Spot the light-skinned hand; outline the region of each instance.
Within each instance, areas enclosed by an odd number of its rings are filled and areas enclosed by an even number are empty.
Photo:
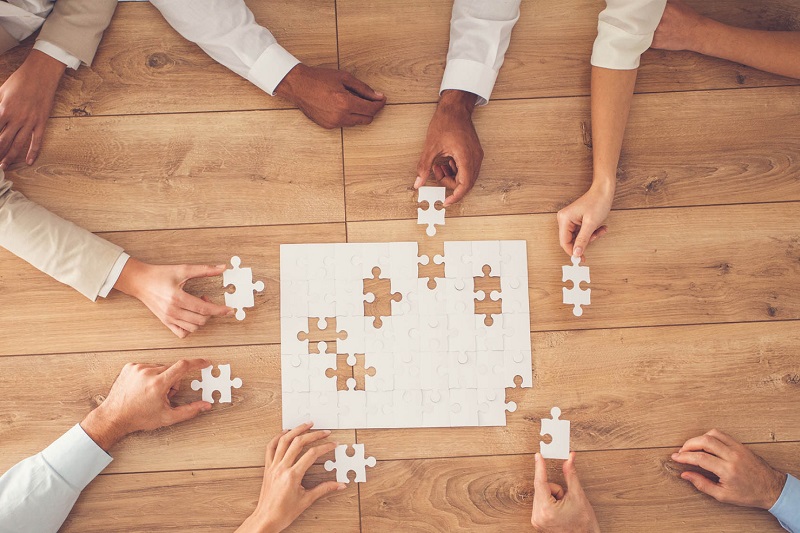
[[[272,533],[282,531],[318,499],[329,493],[347,488],[345,484],[332,481],[321,483],[311,489],[305,489],[301,484],[304,475],[319,457],[335,449],[337,443],[327,442],[310,448],[303,454],[303,449],[328,437],[330,430],[309,432],[313,423],[307,423],[297,427],[290,431],[284,431],[272,439],[267,446],[263,482],[256,510],[241,525],[236,533]]]
[[[276,88],[275,93],[293,103],[310,119],[324,128],[329,129],[350,126],[370,124],[376,115],[385,105],[386,97],[346,71],[317,67],[309,67],[299,63],[286,75]]]
[[[594,511],[581,486],[574,463],[575,457],[575,452],[571,452],[568,460],[564,462],[562,467],[566,485],[566,491],[558,484],[548,482],[545,459],[539,453],[535,453],[535,467],[533,509],[531,523],[536,531],[543,533],[596,533],[600,531]]]
[[[25,61],[0,87],[0,169],[8,169],[11,164],[24,159],[31,166],[38,156],[44,135],[46,123],[54,104],[55,94],[66,67],[63,63],[37,50],[31,50]]]
[[[699,34],[704,31],[704,25],[710,20],[698,13],[691,7],[681,0],[670,0],[667,4],[659,24],[655,32],[651,46],[652,48],[668,50],[696,50]]]
[[[195,278],[219,276],[225,271],[226,265],[213,266],[199,265],[151,265],[137,260],[131,257],[127,262],[114,288],[138,299],[165,325],[178,337],[184,338],[206,324],[210,317],[233,316],[235,309],[210,302],[206,296],[200,298],[189,294],[182,289],[188,280]]]
[[[472,121],[472,114],[477,98],[474,94],[458,90],[445,90],[442,95],[429,125],[426,138],[417,168],[417,177],[413,185],[416,190],[425,185],[431,177],[438,183],[454,191],[444,200],[444,207],[449,206],[461,200],[472,188],[478,176],[484,155],[482,147]]]
[[[692,483],[696,489],[724,503],[767,510],[773,506],[779,497],[786,481],[786,475],[776,470],[745,446],[723,432],[713,429],[703,435],[687,440],[678,452],[672,454],[672,459],[678,463],[694,465],[714,474],[719,479],[716,483],[699,472],[687,471],[682,473],[681,478]]]
[[[141,364],[129,363],[125,365],[113,384],[105,400],[81,422],[82,429],[102,448],[107,451],[125,436],[135,432],[153,430],[192,419],[200,413],[211,409],[211,403],[199,401],[179,406],[173,406],[171,400],[180,388],[182,379],[189,373],[206,367],[212,364],[206,359],[182,359],[171,366],[152,364]]]
[[[559,241],[563,250],[571,256],[582,257],[589,244],[607,233],[608,229],[604,224],[612,206],[614,195],[614,189],[606,186],[593,184],[587,192],[569,205],[560,210],[557,214],[557,218],[559,229]]]

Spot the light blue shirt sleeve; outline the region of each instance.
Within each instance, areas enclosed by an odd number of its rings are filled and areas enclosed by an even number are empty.
[[[76,425],[40,453],[15,465],[0,478],[0,533],[57,533],[82,491],[113,459],[87,435],[80,425]]]
[[[781,494],[776,502],[769,511],[780,523],[786,530],[792,533],[800,533],[800,481],[791,475],[787,475],[787,479]]]

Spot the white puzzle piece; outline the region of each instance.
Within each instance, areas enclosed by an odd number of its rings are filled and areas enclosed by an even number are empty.
[[[282,409],[283,429],[288,430],[292,429],[311,420],[309,407],[310,403],[310,392],[282,392]]]
[[[336,470],[336,481],[340,483],[349,483],[348,473],[351,471],[355,472],[355,483],[366,482],[366,466],[373,467],[377,464],[375,457],[365,457],[365,453],[364,444],[352,444],[353,456],[348,455],[347,445],[340,445],[335,448],[335,461],[328,460],[323,464],[326,471]]]
[[[191,381],[191,386],[192,390],[196,391],[202,388],[202,400],[207,402],[214,403],[213,394],[214,391],[219,392],[219,403],[231,403],[232,399],[231,388],[240,388],[242,385],[242,381],[239,377],[231,380],[231,371],[230,364],[218,365],[219,375],[213,377],[213,364],[201,370],[201,381],[195,380]]]
[[[417,223],[427,225],[426,233],[429,237],[435,235],[436,231],[435,225],[445,225],[445,212],[444,208],[436,210],[435,203],[444,201],[446,189],[443,187],[420,187],[418,191],[418,203],[428,202],[427,209],[418,208],[418,218]]]
[[[591,289],[581,289],[580,282],[590,283],[589,267],[585,266],[579,266],[581,258],[572,256],[571,261],[572,265],[566,266],[562,266],[562,282],[573,281],[573,287],[569,289],[565,287],[562,288],[563,304],[573,305],[573,314],[580,317],[583,313],[582,306],[591,304],[590,299]]]
[[[559,407],[553,407],[550,412],[552,419],[541,419],[541,425],[540,436],[550,435],[551,439],[551,443],[540,442],[540,452],[543,458],[548,459],[568,459],[570,448],[570,421],[560,419],[561,411]]]
[[[226,306],[236,309],[236,319],[240,321],[244,319],[246,315],[244,308],[253,308],[255,304],[254,297],[254,292],[262,292],[264,289],[264,284],[261,280],[253,283],[252,268],[240,268],[241,261],[238,256],[232,256],[231,261],[232,269],[225,270],[223,273],[223,287],[233,286],[236,290],[232,293],[225,293],[224,296]]]

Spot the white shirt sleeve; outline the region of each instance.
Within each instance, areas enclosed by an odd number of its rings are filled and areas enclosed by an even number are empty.
[[[277,43],[273,35],[265,28],[256,22],[252,13],[242,0],[151,0],[152,4],[160,11],[170,25],[184,37],[198,45],[212,58],[251,82],[269,94],[274,95],[275,89],[289,71],[300,62]]]
[[[84,432],[80,425],[76,425],[40,453],[15,465],[0,478],[0,533],[56,533],[63,523],[81,492],[113,459]]]
[[[519,8],[521,0],[454,0],[450,28],[450,40],[446,66],[439,92],[451,89],[466,91],[478,95],[477,105],[483,105],[488,102],[510,41],[512,30],[519,17]]]
[[[118,280],[120,275],[130,256],[126,253],[123,252],[116,261],[98,294],[99,297],[106,298]]]
[[[53,44],[47,41],[41,40],[37,40],[33,47],[33,48],[42,52],[63,63],[69,68],[74,70],[80,67],[81,63],[80,59],[67,52],[60,47]]]
[[[639,67],[641,54],[649,48],[652,43],[654,33],[662,17],[667,0],[606,0],[607,7],[599,14],[598,27],[598,34],[594,44],[591,62],[593,66],[617,70],[632,70]]]

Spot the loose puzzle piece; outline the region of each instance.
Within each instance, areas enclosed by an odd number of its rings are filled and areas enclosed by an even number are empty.
[[[562,288],[563,299],[563,303],[573,305],[573,314],[580,317],[583,313],[582,305],[590,305],[590,299],[591,289],[580,289],[580,282],[590,283],[589,267],[585,266],[579,266],[581,259],[573,256],[571,259],[572,265],[566,266],[562,266],[562,282],[572,281],[574,286],[570,289]]]
[[[569,459],[570,421],[559,419],[562,411],[557,407],[553,407],[550,412],[552,419],[542,419],[540,435],[550,435],[551,439],[551,443],[540,442],[540,452],[543,458],[550,459]]]
[[[391,280],[380,278],[381,271],[379,267],[372,268],[372,279],[364,279],[364,295],[372,295],[371,299],[365,300],[364,307],[364,315],[374,317],[373,322],[375,328],[380,328],[382,323],[382,317],[389,317],[392,313],[391,301],[399,302],[402,301],[402,294],[395,292],[391,293]]]
[[[262,292],[265,286],[261,280],[253,283],[252,268],[240,268],[241,261],[238,256],[232,256],[231,261],[232,269],[225,270],[223,273],[223,287],[233,286],[235,290],[233,293],[225,293],[225,302],[226,306],[236,309],[236,318],[240,321],[244,319],[246,315],[244,309],[254,307],[255,303],[254,298],[254,292]]]
[[[218,365],[219,373],[218,377],[213,376],[213,365],[206,367],[201,370],[201,381],[195,380],[191,381],[191,386],[192,390],[196,391],[202,388],[202,400],[207,402],[214,403],[213,394],[214,391],[219,392],[219,403],[232,403],[231,388],[240,388],[242,385],[242,381],[239,377],[231,380],[231,372],[230,363],[223,365]]]
[[[435,235],[436,231],[435,225],[445,225],[445,209],[435,209],[436,204],[444,201],[446,191],[444,187],[420,187],[418,191],[418,204],[428,203],[427,208],[418,208],[418,224],[423,224],[427,225],[426,233],[429,237]]]
[[[475,294],[474,303],[474,313],[478,315],[484,315],[484,324],[491,327],[493,320],[492,315],[500,315],[503,311],[501,288],[501,278],[498,276],[491,276],[492,268],[489,264],[482,267],[483,275],[474,277],[474,290]]]
[[[308,331],[301,330],[297,334],[298,341],[309,341],[309,353],[337,353],[337,340],[346,339],[348,335],[346,331],[337,331],[337,317],[308,317]],[[324,342],[326,351],[320,351]]]
[[[324,467],[327,472],[336,469],[336,481],[340,483],[349,483],[350,481],[347,474],[351,471],[355,472],[355,483],[366,482],[366,466],[373,467],[377,464],[375,457],[365,457],[364,444],[352,444],[353,454],[351,457],[347,452],[348,445],[340,445],[335,448],[335,461],[326,460]]]

